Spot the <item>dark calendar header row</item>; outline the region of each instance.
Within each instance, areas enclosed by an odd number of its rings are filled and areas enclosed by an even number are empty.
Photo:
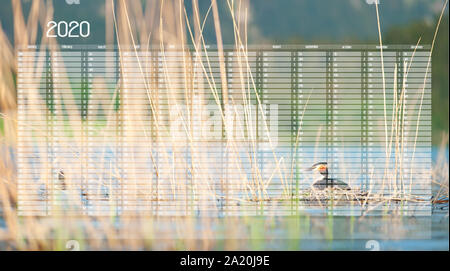
[[[384,45],[382,46],[373,44],[371,45],[331,45],[327,44],[321,45],[316,44],[294,45],[265,45],[249,45],[246,47],[241,47],[238,49],[255,50],[331,50],[409,50],[430,50],[431,46],[427,44],[428,45]],[[132,49],[147,50],[162,50],[160,49],[168,50],[172,49],[181,50],[189,49],[190,50],[202,50],[207,49],[214,50],[218,50],[217,45],[207,45],[203,47],[198,47],[191,45],[180,46],[180,45],[170,45],[163,45],[165,46],[155,45],[108,45],[59,45],[55,46],[47,45],[43,46],[37,45],[17,46],[18,50],[54,49],[67,50],[128,50]],[[234,50],[238,48],[234,45],[223,45],[223,50]]]

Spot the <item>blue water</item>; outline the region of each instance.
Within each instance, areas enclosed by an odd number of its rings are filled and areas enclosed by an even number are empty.
[[[207,230],[214,232],[213,239],[218,244],[211,249],[224,249],[220,244],[229,239],[236,239],[241,240],[239,249],[264,250],[368,250],[373,248],[383,250],[449,250],[449,222],[448,203],[435,207],[431,216],[417,217],[391,217],[387,219],[379,216],[363,218],[346,216],[347,217],[326,217],[322,216],[312,217],[273,217],[265,216],[248,219],[242,224],[229,224],[224,217],[213,221]],[[154,228],[164,230],[176,228],[170,218],[156,220]],[[233,226],[242,230],[241,235],[233,236],[227,235],[225,229]],[[264,225],[261,235],[252,236],[253,226]],[[201,232],[206,229],[199,219],[195,227],[197,232]],[[433,148],[432,156],[434,164],[438,157],[439,152],[438,148]],[[296,225],[294,220],[305,221],[299,231]],[[6,225],[0,214],[0,229],[5,229]],[[4,157],[5,148],[0,148],[0,157]],[[117,228],[125,227],[119,220],[116,224]],[[448,162],[450,150],[446,149],[445,156]],[[5,246],[5,241],[0,240],[0,249]],[[161,249],[165,249],[163,240],[161,240]],[[155,235],[156,240],[159,235]]]

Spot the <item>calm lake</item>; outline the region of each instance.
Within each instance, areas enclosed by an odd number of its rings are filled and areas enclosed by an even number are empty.
[[[153,220],[152,224],[154,233],[150,238],[154,240],[152,249],[183,249],[183,247],[174,247],[167,244],[174,240],[184,240],[188,239],[199,240],[209,239],[211,243],[210,249],[220,250],[227,249],[227,242],[236,242],[234,249],[249,250],[449,250],[449,228],[448,203],[445,204],[433,206],[431,216],[416,216],[378,215],[362,217],[358,216],[345,216],[321,215],[306,213],[294,216],[265,216],[219,217],[207,218],[207,224],[202,217],[191,217],[179,218],[169,217],[147,218]],[[132,223],[122,223],[118,217],[114,224],[116,228],[133,227]],[[0,215],[0,229],[6,229],[5,222]],[[194,230],[183,233],[178,230],[188,226]],[[0,240],[0,249],[7,247],[4,240]],[[43,218],[43,223],[51,222],[51,218]],[[89,245],[82,245],[81,249],[90,249]],[[118,239],[130,238],[126,236],[117,236]],[[437,150],[434,150],[433,157],[437,156]],[[144,236],[131,238],[149,238]],[[84,228],[81,221],[80,228]],[[446,155],[448,162],[448,149]],[[211,233],[205,236],[205,232]]]

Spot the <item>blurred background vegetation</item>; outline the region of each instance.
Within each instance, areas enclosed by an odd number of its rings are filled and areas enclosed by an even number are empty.
[[[375,5],[367,4],[366,0],[319,1],[313,0],[267,0],[249,1],[233,1],[247,16],[237,19],[248,24],[247,34],[248,44],[305,43],[350,43],[373,44],[378,42]],[[439,15],[445,0],[381,0],[379,5],[383,42],[387,44],[416,44],[421,37],[421,44],[431,44]],[[448,134],[449,124],[449,81],[448,56],[449,44],[448,7],[439,30],[433,57],[432,76],[433,97],[432,106],[433,144],[441,144],[443,133]],[[98,44],[105,44],[105,0],[81,0],[81,5],[67,5],[64,0],[43,1],[43,3],[52,2],[54,9],[54,21],[86,20],[91,23],[91,35],[88,39],[78,40],[65,39],[58,42],[65,44],[83,43]],[[224,44],[234,43],[234,33],[228,5],[232,1],[220,0],[218,4]],[[14,34],[13,15],[11,1],[2,1],[0,12],[0,24],[10,41],[14,45]],[[206,41],[211,44],[217,42],[211,13],[205,24],[204,35]],[[210,5],[210,1],[198,1],[201,17],[205,16]],[[140,0],[145,8],[151,5],[152,9],[158,10],[159,0]],[[31,0],[22,0],[24,14],[28,14],[31,7]],[[184,0],[189,17],[193,19],[192,8],[192,0]],[[158,23],[159,18],[155,18],[148,23]],[[0,122],[0,132],[3,127]],[[40,30],[38,37],[42,34]]]

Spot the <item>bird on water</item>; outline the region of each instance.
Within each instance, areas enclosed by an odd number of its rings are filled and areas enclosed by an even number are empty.
[[[350,190],[351,189],[349,185],[342,181],[335,178],[330,178],[329,175],[328,166],[327,162],[318,162],[313,165],[309,168],[306,170],[319,173],[319,178],[314,181],[312,185],[315,189],[324,190],[322,189],[329,188],[338,188],[346,190]]]

